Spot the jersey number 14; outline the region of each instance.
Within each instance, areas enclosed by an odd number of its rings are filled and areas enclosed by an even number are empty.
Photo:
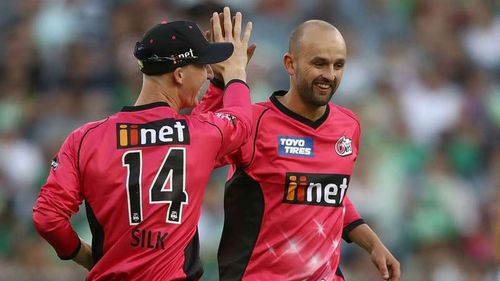
[[[161,165],[149,189],[149,204],[156,204],[169,203],[166,219],[167,223],[181,224],[182,218],[182,206],[188,203],[188,197],[185,188],[185,148],[170,148]],[[143,220],[142,191],[142,150],[135,150],[124,153],[122,159],[122,164],[128,171],[126,184],[130,225],[135,225],[139,223]]]

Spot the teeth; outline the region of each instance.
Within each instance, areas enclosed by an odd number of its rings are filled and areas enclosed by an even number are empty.
[[[318,86],[319,87],[323,89],[327,89],[330,88],[330,85],[326,84],[324,84],[319,83],[317,84]]]

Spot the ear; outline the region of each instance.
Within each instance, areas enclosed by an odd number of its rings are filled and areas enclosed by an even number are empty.
[[[182,67],[177,67],[172,73],[172,78],[173,76],[174,83],[182,85],[184,81],[184,78],[185,74]]]
[[[283,59],[283,64],[285,69],[290,76],[294,75],[295,73],[295,63],[293,55],[287,52],[284,56]]]

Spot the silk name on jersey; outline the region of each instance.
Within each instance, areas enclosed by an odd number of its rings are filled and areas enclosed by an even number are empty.
[[[190,144],[189,131],[185,120],[179,119],[168,118],[147,123],[138,124],[124,123],[116,123],[117,139],[117,148],[124,148],[161,145],[170,144]]]
[[[342,202],[346,194],[350,178],[350,175],[338,174],[316,174],[310,173],[288,172],[286,175],[283,203],[296,204],[336,207],[342,206]]]
[[[302,137],[282,136],[278,136],[278,152],[280,156],[296,156],[309,157],[313,157],[313,137]]]

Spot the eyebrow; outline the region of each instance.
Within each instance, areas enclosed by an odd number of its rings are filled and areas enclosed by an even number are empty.
[[[317,57],[313,57],[310,61],[312,62],[329,63],[330,61],[330,60],[324,57],[315,56]],[[345,63],[345,59],[337,59],[332,61],[335,63]]]
[[[313,57],[311,60],[311,62],[315,62],[328,63],[330,60],[326,58],[322,57],[321,57],[315,56],[317,57]]]

